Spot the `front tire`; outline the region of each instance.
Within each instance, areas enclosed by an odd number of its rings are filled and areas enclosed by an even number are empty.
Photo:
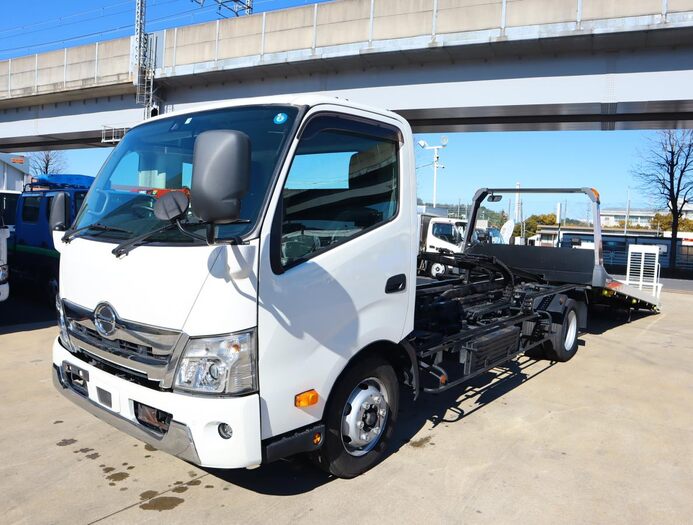
[[[323,446],[317,453],[315,459],[318,466],[336,477],[345,478],[353,478],[367,471],[384,458],[396,424],[399,405],[399,384],[393,367],[384,359],[376,356],[371,356],[358,361],[349,367],[336,384],[326,410],[326,434]]]

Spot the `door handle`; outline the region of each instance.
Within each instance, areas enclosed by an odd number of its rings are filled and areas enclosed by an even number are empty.
[[[386,283],[385,290],[386,294],[394,293],[404,291],[406,288],[406,274],[399,274],[389,278]]]

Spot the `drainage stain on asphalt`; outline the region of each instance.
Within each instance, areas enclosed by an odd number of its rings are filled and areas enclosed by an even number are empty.
[[[172,489],[172,492],[177,493],[182,493],[188,490],[188,487],[183,485],[179,485],[181,486],[177,486]]]
[[[56,420],[52,423],[55,424],[59,424],[63,423],[63,420]]]
[[[196,486],[201,484],[201,480],[199,479],[195,479],[188,482],[187,483],[188,486]]]
[[[158,495],[158,492],[153,490],[149,490],[142,492],[140,495],[140,499],[143,500],[147,500],[153,498]]]
[[[145,444],[145,450],[150,451],[156,451],[158,450],[154,447],[148,444]]]
[[[101,470],[105,473],[109,473],[115,470],[115,468],[113,467],[105,467]]]
[[[164,496],[162,497],[157,497],[146,502],[140,505],[139,508],[145,510],[155,510],[160,512],[167,510],[171,510],[179,505],[185,501],[181,498],[175,497],[168,497]]]
[[[77,442],[77,440],[76,439],[68,438],[67,439],[63,439],[57,443],[55,444],[58,446],[62,447],[71,445]]]
[[[431,440],[431,436],[427,436],[410,442],[410,446],[414,447],[415,448],[420,448],[424,446]]]
[[[93,460],[94,460],[101,456],[100,455],[99,453],[94,452],[94,453],[86,455],[86,457]]]
[[[109,480],[117,482],[117,481],[121,481],[129,477],[129,474],[125,472],[116,472],[107,476],[108,481]]]

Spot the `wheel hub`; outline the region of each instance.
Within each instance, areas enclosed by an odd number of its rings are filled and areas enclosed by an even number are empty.
[[[374,448],[378,442],[385,428],[389,412],[387,393],[381,382],[375,378],[370,378],[360,383],[351,393],[344,408],[342,418],[342,427],[343,443],[347,452],[355,456],[362,456]]]

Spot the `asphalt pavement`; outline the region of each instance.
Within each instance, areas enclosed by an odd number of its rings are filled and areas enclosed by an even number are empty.
[[[333,523],[609,523],[616,524],[689,523],[693,514],[693,418],[693,355],[691,351],[693,294],[664,293],[661,314],[635,314],[630,324],[621,313],[600,312],[573,361],[561,365],[522,357],[479,378],[466,387],[404,404],[391,455],[380,465],[353,481],[333,479],[313,469],[304,459],[282,461],[250,470],[222,471],[195,467],[126,436],[68,402],[52,387],[50,346],[58,330],[49,318],[50,308],[40,307],[41,320],[5,328],[0,343],[0,522],[9,524],[138,523]],[[0,314],[26,321],[31,312],[30,304],[16,300],[3,306]]]

